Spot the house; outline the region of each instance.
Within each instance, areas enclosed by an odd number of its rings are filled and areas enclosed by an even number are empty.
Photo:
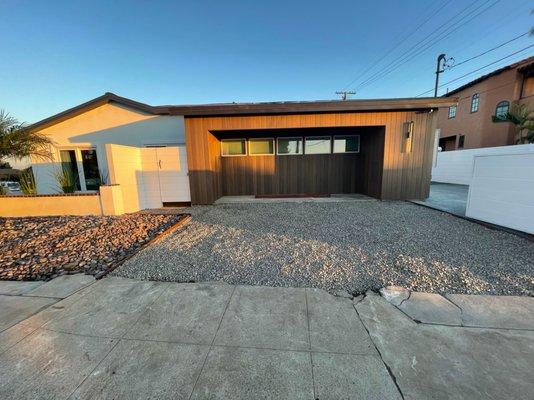
[[[526,104],[534,111],[534,56],[504,67],[476,79],[458,88],[447,93],[445,97],[458,97],[458,104],[440,110],[438,114],[438,127],[440,131],[439,147],[444,151],[502,146],[515,144],[516,132],[512,123],[503,120],[511,105],[516,102]]]
[[[431,167],[435,141],[436,115],[439,107],[448,107],[457,103],[455,98],[432,98],[223,104],[152,106],[109,93],[34,124],[30,128],[49,136],[53,141],[53,160],[31,159],[39,194],[58,193],[58,185],[53,176],[62,165],[76,176],[76,191],[82,193],[96,192],[102,182],[120,186],[124,212],[182,203],[211,204],[223,195],[258,195],[360,193],[381,199],[422,199],[428,196]]]

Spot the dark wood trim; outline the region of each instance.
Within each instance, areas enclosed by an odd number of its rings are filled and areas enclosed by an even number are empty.
[[[426,98],[385,99],[332,101],[294,102],[250,103],[215,104],[184,106],[171,106],[169,110],[172,115],[182,115],[189,117],[223,116],[228,115],[251,115],[256,116],[276,114],[328,113],[350,112],[395,111],[405,110],[420,111],[427,111],[431,109],[436,109],[440,107],[446,107],[457,104],[457,99],[452,97],[447,97],[435,98]]]
[[[457,99],[452,97],[432,98],[412,98],[357,100],[347,100],[343,101],[337,100],[284,102],[256,103],[232,103],[189,105],[175,105],[153,106],[139,102],[108,92],[101,96],[37,122],[29,126],[29,130],[38,131],[79,115],[108,103],[116,103],[146,113],[156,115],[171,115],[191,117],[197,117],[231,115],[256,115],[279,114],[326,113],[365,111],[426,110],[449,106],[457,103]]]

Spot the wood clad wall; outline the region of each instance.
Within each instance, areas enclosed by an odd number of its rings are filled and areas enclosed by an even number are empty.
[[[374,183],[372,178],[363,181],[367,192],[376,193],[376,197],[384,199],[421,199],[428,196],[435,126],[435,113],[418,113],[414,111],[396,111],[394,112],[376,112],[276,115],[204,117],[186,117],[185,122],[192,204],[210,204],[223,195],[222,175],[223,171],[219,142],[212,132],[216,132],[220,136],[221,132],[227,130],[274,129],[326,127],[385,126],[385,135],[371,139],[366,145],[374,148],[384,146],[383,160],[370,157],[364,158],[361,165],[369,177],[381,173],[381,185]],[[414,120],[413,148],[411,153],[402,153],[403,124]],[[250,157],[254,167],[267,173],[273,168],[261,157]],[[298,178],[287,176],[289,180]]]
[[[322,155],[290,156],[262,156],[222,157],[222,195],[288,194],[351,193],[358,193],[362,191],[361,178],[361,157],[357,154],[337,154],[331,155],[326,154]]]

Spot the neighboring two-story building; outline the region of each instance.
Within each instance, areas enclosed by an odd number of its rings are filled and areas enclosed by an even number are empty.
[[[443,151],[510,145],[515,144],[516,132],[512,123],[503,120],[511,105],[516,102],[528,104],[529,108],[534,110],[534,56],[499,69],[472,81],[458,88],[447,93],[444,97],[452,96],[459,99],[458,104],[445,108],[440,109],[438,113],[438,127],[440,131],[439,145]]]

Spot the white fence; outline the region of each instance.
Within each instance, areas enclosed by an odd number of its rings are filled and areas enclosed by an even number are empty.
[[[459,184],[470,185],[473,176],[474,160],[475,156],[489,155],[510,154],[525,153],[534,152],[534,144],[507,146],[485,148],[440,152],[437,154],[436,161],[432,169],[432,181],[437,182]]]
[[[470,182],[466,213],[466,216],[529,233],[534,235],[534,145],[530,152],[510,154],[478,155],[474,157],[472,178]]]

